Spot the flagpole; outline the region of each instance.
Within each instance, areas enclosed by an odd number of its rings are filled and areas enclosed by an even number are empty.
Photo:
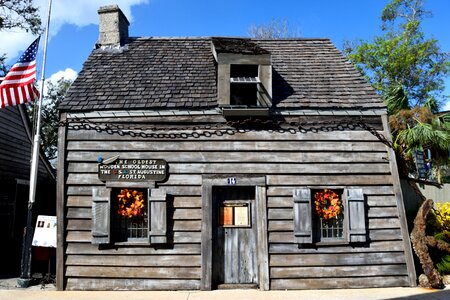
[[[28,211],[26,229],[24,235],[22,254],[21,273],[18,281],[19,287],[28,287],[31,281],[31,253],[32,249],[33,227],[32,221],[33,217],[32,213],[33,205],[35,201],[36,189],[39,163],[40,137],[41,122],[42,100],[44,92],[45,80],[45,72],[47,49],[50,21],[52,0],[49,0],[48,5],[48,14],[44,46],[43,60],[41,76],[41,83],[39,99],[35,104],[35,108],[37,105],[37,119],[33,142],[30,177],[30,185],[29,194]]]

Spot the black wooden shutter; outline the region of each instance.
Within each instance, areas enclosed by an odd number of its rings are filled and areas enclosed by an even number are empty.
[[[93,187],[92,192],[92,244],[106,244],[110,243],[110,226],[111,222],[110,219],[111,215],[110,200],[110,189],[105,187]]]
[[[311,200],[311,193],[310,189],[305,188],[303,189],[296,189],[293,191],[294,207],[294,231],[295,239],[297,243],[312,243],[313,239],[312,221]]]
[[[349,242],[365,242],[367,238],[365,210],[365,202],[364,195],[362,189],[347,189],[348,212],[349,222],[349,228],[348,232],[349,236]]]
[[[149,243],[154,244],[167,243],[167,212],[166,191],[162,189],[150,189],[149,191],[148,204],[149,202],[148,209],[149,209],[148,213],[149,219],[148,223],[149,225]]]

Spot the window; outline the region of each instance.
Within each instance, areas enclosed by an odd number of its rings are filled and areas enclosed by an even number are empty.
[[[217,87],[218,103],[225,117],[267,116],[272,105],[272,60],[270,52],[264,49],[256,43],[248,39],[224,38],[213,38],[212,43],[213,55],[217,63]]]
[[[258,65],[230,65],[230,105],[258,106],[258,85],[260,81],[258,77]]]
[[[243,202],[236,203],[230,202],[223,202],[220,208],[220,225],[224,227],[252,227],[250,222],[251,218],[250,213],[251,209],[250,208],[250,202],[241,203]]]
[[[116,242],[123,242],[142,241],[142,239],[146,240],[148,237],[148,208],[147,189],[128,189],[124,188],[120,189],[116,188],[112,190],[112,197],[113,201],[112,206],[113,230],[113,240]]]
[[[303,244],[322,243],[358,243],[367,241],[365,199],[362,189],[347,188],[343,189],[316,189],[302,188],[293,191],[294,211],[294,235],[297,243]]]
[[[131,188],[119,188],[95,187],[92,191],[92,244],[129,243],[143,242],[153,244],[167,243],[167,212],[166,193],[164,189]]]
[[[344,218],[345,214],[343,202],[343,190],[325,189],[320,189],[316,190],[312,190],[313,224],[315,224],[316,232],[314,237],[316,241],[342,241],[344,238],[344,231],[345,227]]]

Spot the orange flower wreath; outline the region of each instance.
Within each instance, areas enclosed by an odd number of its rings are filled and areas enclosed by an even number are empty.
[[[315,208],[317,215],[325,220],[328,220],[338,216],[341,210],[341,201],[338,195],[333,191],[328,189],[324,189],[324,192],[315,192]]]
[[[142,192],[136,190],[122,189],[118,195],[118,208],[117,213],[121,216],[128,218],[134,218],[141,217],[143,213],[144,207],[144,198]]]

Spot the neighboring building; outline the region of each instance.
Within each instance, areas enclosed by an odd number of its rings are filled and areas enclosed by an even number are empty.
[[[0,228],[2,240],[1,254],[4,259],[0,273],[1,277],[16,276],[20,275],[21,259],[21,252],[23,241],[23,234],[27,219],[31,153],[32,143],[31,125],[24,104],[0,109]],[[55,200],[56,188],[55,172],[42,152],[41,152],[39,165],[37,189],[37,194],[33,212],[35,221],[37,214],[56,215],[56,204]],[[32,263],[32,268],[36,264]]]
[[[385,105],[357,71],[327,39],[298,39],[264,40],[232,38],[128,38],[128,20],[116,6],[100,8],[100,39],[59,108],[62,124],[59,134],[58,189],[58,228],[57,289],[78,290],[170,290],[258,287],[263,290],[415,286],[416,278],[394,152],[382,140],[390,137]],[[333,198],[331,208],[315,205],[328,197]]]

